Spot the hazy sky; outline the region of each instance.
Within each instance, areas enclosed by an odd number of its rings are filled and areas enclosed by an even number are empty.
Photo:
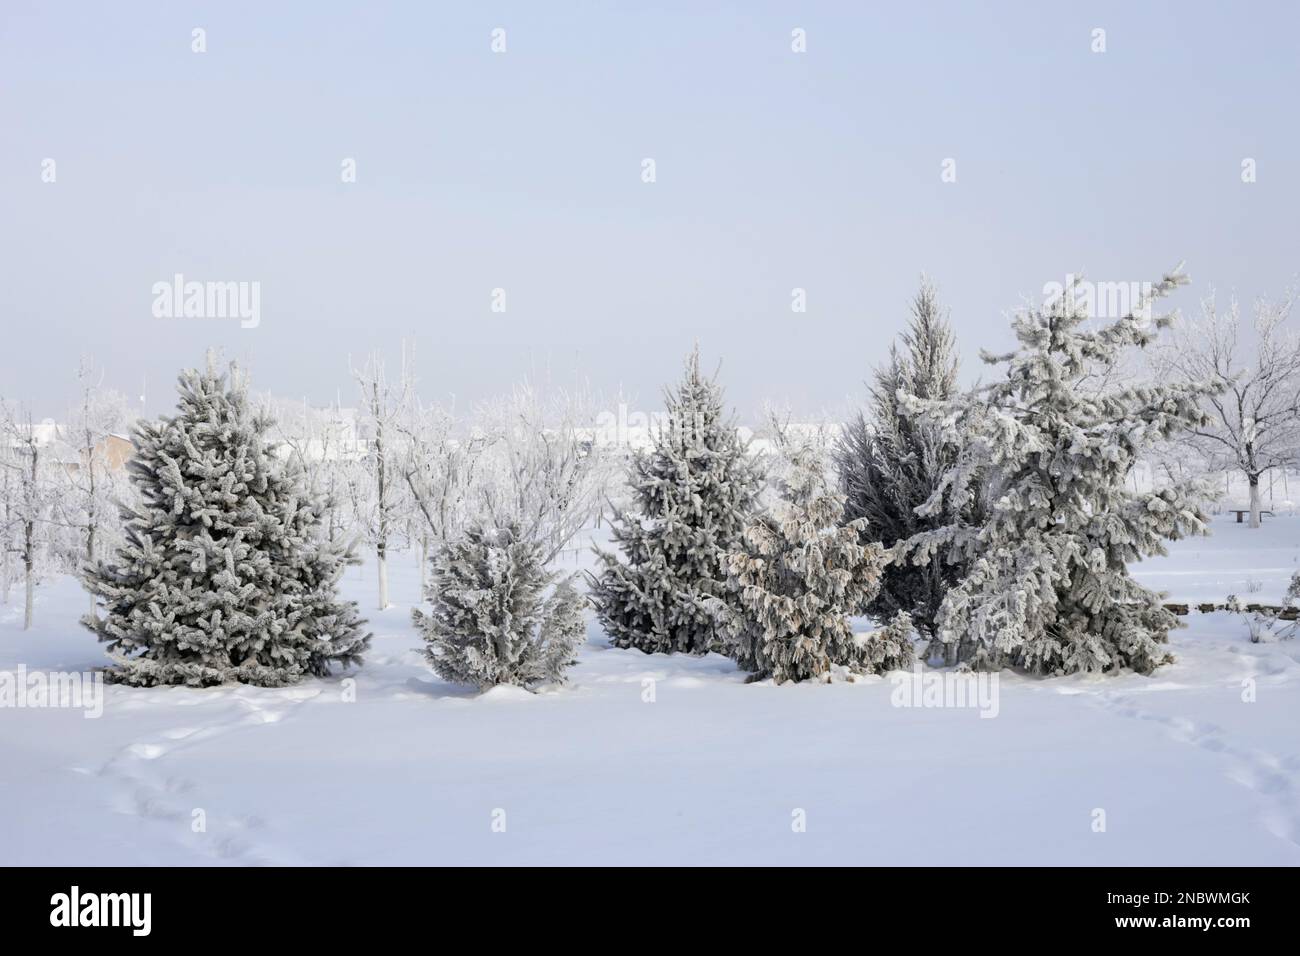
[[[806,411],[843,406],[898,332],[922,270],[939,282],[973,374],[977,348],[1007,345],[1006,312],[1072,270],[1103,280],[1148,280],[1185,258],[1194,285],[1177,303],[1191,308],[1210,282],[1246,297],[1279,292],[1300,270],[1296,217],[1300,204],[1300,5],[1293,3],[590,2],[457,3],[81,2],[0,1],[0,396],[30,401],[39,415],[62,415],[82,352],[106,366],[107,383],[137,396],[147,378],[149,412],[169,407],[176,369],[199,363],[209,343],[251,364],[256,387],[322,402],[350,394],[347,355],[414,342],[425,395],[482,399],[530,371],[627,392],[649,409],[694,339],[722,370],[732,400],[747,418],[768,397]],[[191,280],[260,282],[260,325],[245,330],[236,319],[154,317],[152,285],[179,272]],[[806,289],[807,312],[791,312],[793,288]],[[1242,183],[1242,159],[1256,160],[1257,182]],[[506,289],[506,312],[491,311],[493,288]],[[793,29],[806,30],[806,53],[791,51]],[[491,51],[493,29],[505,29],[506,53]],[[192,52],[194,28],[206,30],[206,53]],[[346,158],[356,160],[356,183],[340,181]],[[956,160],[956,183],[940,181],[946,158]],[[642,182],[643,159],[655,160],[656,182]],[[1094,28],[1105,29],[1105,53],[1092,52]],[[54,159],[55,182],[43,182],[44,159]]]

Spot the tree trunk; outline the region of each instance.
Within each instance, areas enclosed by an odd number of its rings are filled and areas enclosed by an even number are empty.
[[[422,601],[425,595],[427,576],[428,548],[428,534],[421,534],[419,552],[419,596]]]
[[[93,565],[95,558],[95,527],[92,516],[92,522],[89,526],[88,530],[86,554],[86,562],[88,567]],[[89,597],[89,603],[90,607],[89,614],[91,618],[97,617],[96,598],[94,594],[90,592]]]
[[[1256,474],[1248,475],[1249,486],[1250,528],[1259,528],[1261,523],[1260,512],[1261,506],[1259,480],[1260,476]]]
[[[38,499],[38,450],[33,443],[30,448],[30,483],[26,491],[25,502],[29,510],[24,519],[24,536],[23,557],[25,572],[25,603],[24,630],[30,629],[33,622],[34,592],[35,582],[34,568],[36,559],[36,508],[35,503]],[[28,424],[30,433],[30,420]]]
[[[4,539],[0,541],[0,546],[4,551],[2,568],[0,566],[0,575],[2,579],[0,583],[0,599],[6,606],[9,601],[9,594],[12,581],[11,568],[11,550],[7,532]],[[10,473],[7,467],[4,471],[4,479],[5,525],[9,527],[12,517],[12,510],[10,494]]]
[[[378,390],[378,379],[373,384],[373,407],[375,411],[376,423],[375,451],[376,457],[376,495],[378,523],[378,542],[377,549],[379,584],[379,608],[384,611],[389,606],[386,552],[388,524],[388,491],[386,479],[385,447],[383,421],[379,414],[381,408]]]
[[[89,488],[88,501],[86,552],[87,567],[94,564],[96,553],[96,534],[98,518],[96,498],[95,462],[94,458],[95,450],[93,437],[88,428],[85,434],[85,455]],[[95,596],[92,592],[89,596],[89,615],[93,620],[96,616],[96,601]],[[90,415],[88,403],[83,411],[88,422]]]
[[[24,630],[29,630],[33,625],[34,591],[35,584],[34,577],[34,570],[32,562],[29,560],[25,562],[25,599]]]

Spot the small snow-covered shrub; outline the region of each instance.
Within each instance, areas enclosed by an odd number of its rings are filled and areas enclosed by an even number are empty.
[[[1300,571],[1296,571],[1293,575],[1287,591],[1284,596],[1283,601],[1284,608],[1300,608]]]
[[[1257,643],[1275,640],[1285,640],[1293,638],[1300,629],[1300,620],[1294,619],[1288,621],[1283,618],[1283,613],[1300,607],[1300,572],[1295,572],[1283,598],[1280,612],[1256,612],[1248,621],[1251,642]]]
[[[528,688],[547,683],[561,683],[585,635],[584,598],[575,591],[568,577],[555,584],[555,575],[545,569],[542,544],[521,534],[517,524],[498,529],[475,525],[434,554],[427,596],[433,612],[413,611],[413,621],[427,643],[426,657],[437,674],[447,680],[484,689],[502,683]]]
[[[865,635],[863,651],[864,660],[869,670],[879,673],[912,668],[915,658],[915,651],[913,641],[914,626],[911,617],[905,612],[899,611],[881,628]]]
[[[1265,643],[1270,642],[1273,636],[1273,619],[1265,615],[1257,613],[1246,618],[1249,635],[1250,643]]]
[[[727,586],[733,600],[714,599],[709,606],[718,617],[724,652],[753,674],[752,680],[771,678],[776,682],[830,679],[833,668],[844,667],[857,672],[874,669],[867,656],[868,646],[856,641],[847,616],[870,601],[877,591],[886,553],[878,543],[863,544],[860,538],[865,518],[842,524],[844,496],[826,491],[823,473],[809,450],[788,481],[785,496],[769,514],[759,516],[745,528],[742,545],[727,555]]]
[[[1283,598],[1283,608],[1293,610],[1300,609],[1300,571],[1294,573],[1288,589]],[[1300,630],[1300,617],[1289,622],[1277,632],[1280,639],[1289,639],[1295,637]]]
[[[1279,608],[1275,610],[1257,606],[1252,612],[1248,603],[1236,595],[1229,595],[1225,603],[1225,610],[1245,616],[1251,643],[1265,643],[1293,638],[1300,629],[1300,620],[1287,620],[1284,615],[1300,606],[1300,572],[1295,572]]]

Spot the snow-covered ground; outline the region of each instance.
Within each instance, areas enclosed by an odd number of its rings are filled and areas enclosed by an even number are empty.
[[[338,677],[281,690],[232,687],[207,690],[106,688],[102,717],[89,719],[75,709],[0,709],[0,864],[496,864],[500,863],[1175,864],[1300,864],[1300,641],[1251,645],[1240,617],[1196,614],[1172,640],[1178,662],[1151,677],[1040,680],[1002,675],[992,720],[973,707],[895,707],[896,682],[886,677],[824,686],[748,685],[727,659],[654,656],[609,648],[595,623],[567,688],[536,694],[503,688],[481,696],[441,682],[425,667],[408,612],[418,590],[417,567],[409,557],[392,564],[394,608],[370,615],[376,641],[353,686]],[[1300,557],[1300,518],[1280,517],[1256,532],[1220,519],[1213,538],[1179,543],[1171,556],[1140,566],[1141,579],[1181,600],[1220,600],[1230,593],[1276,602]],[[75,622],[87,599],[66,577],[41,587],[35,631],[22,633],[19,607],[0,608],[0,670],[81,671],[103,662],[101,648]],[[370,569],[349,573],[345,590],[366,608],[375,602]]]
[[[1196,602],[1224,601],[1228,595],[1235,594],[1250,603],[1279,604],[1293,574],[1300,569],[1300,516],[1282,514],[1274,518],[1264,517],[1260,528],[1252,529],[1245,522],[1237,524],[1232,514],[1214,517],[1212,535],[1174,543],[1167,557],[1152,559],[1135,566],[1132,572],[1148,587],[1169,593],[1172,600]]]

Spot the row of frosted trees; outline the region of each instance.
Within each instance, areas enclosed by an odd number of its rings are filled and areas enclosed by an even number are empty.
[[[585,634],[580,593],[547,568],[595,508],[601,466],[574,426],[547,418],[550,406],[529,388],[479,410],[470,427],[458,433],[448,413],[413,402],[405,383],[391,388],[377,362],[356,373],[363,398],[361,438],[304,434],[286,441],[264,403],[252,398],[247,377],[236,365],[222,370],[210,356],[208,368],[181,374],[176,414],[136,424],[129,474],[135,496],[121,510],[123,542],[112,558],[89,565],[83,576],[97,606],[83,621],[109,646],[111,679],[121,683],[211,685],[233,680],[272,686],[327,673],[332,665],[360,664],[369,639],[355,603],[338,598],[339,579],[364,546],[377,557],[381,607],[387,607],[386,560],[402,536],[421,541],[428,553],[432,615],[416,614],[436,669],[447,678],[485,685],[506,681],[525,685],[558,678]],[[554,406],[567,411],[574,403],[556,398]],[[337,456],[321,445],[340,441]]]
[[[612,457],[592,444],[592,411],[579,399],[522,388],[459,423],[450,410],[420,404],[407,362],[393,382],[375,360],[354,372],[361,396],[360,437],[275,425],[237,368],[186,372],[176,415],[137,425],[129,470],[133,493],[121,508],[121,545],[84,571],[97,607],[85,619],[114,656],[110,677],[131,684],[287,683],[361,661],[369,638],[355,606],[337,597],[338,580],[361,546],[375,554],[381,608],[387,606],[386,562],[401,541],[419,546],[428,607],[413,614],[433,668],[446,679],[482,686],[560,682],[585,635],[584,607],[589,601],[613,645],[648,652],[727,653],[756,678],[799,682],[908,666],[916,652],[933,663],[1019,668],[1038,674],[1154,669],[1164,661],[1173,616],[1127,573],[1128,563],[1162,550],[1164,542],[1204,530],[1204,486],[1194,478],[1139,492],[1127,481],[1136,463],[1173,442],[1211,440],[1216,405],[1235,380],[1213,375],[1134,379],[1116,373],[1132,353],[1157,353],[1167,317],[1151,318],[1148,301],[1114,322],[1093,322],[1068,294],[1015,316],[1016,350],[985,359],[995,371],[978,389],[959,391],[953,333],[929,284],[915,298],[908,329],[872,381],[869,405],[831,443],[774,426],[774,454],[757,456],[743,443],[717,381],[692,353],[648,450]],[[612,546],[585,583],[555,573],[555,559],[606,502],[614,511]],[[1158,300],[1185,281],[1177,272],[1156,283],[1150,297]]]
[[[606,555],[592,591],[598,614],[616,645],[651,651],[724,650],[760,679],[827,679],[837,670],[878,671],[909,662],[913,628],[928,638],[925,657],[975,667],[1017,667],[1041,675],[1133,669],[1147,674],[1168,658],[1163,648],[1176,618],[1128,574],[1128,563],[1163,550],[1163,542],[1205,530],[1198,483],[1173,483],[1145,493],[1132,490],[1126,479],[1144,451],[1205,424],[1202,402],[1222,389],[1215,381],[1122,385],[1110,374],[1130,350],[1151,346],[1167,318],[1143,319],[1144,309],[1110,323],[1095,323],[1067,297],[1015,317],[1017,349],[985,360],[1001,371],[988,385],[958,393],[952,336],[928,285],[915,300],[911,327],[873,383],[871,412],[853,420],[833,449],[834,479],[829,482],[814,446],[794,449],[773,503],[757,502],[759,482],[721,413],[721,393],[691,365],[653,454],[637,459],[632,479],[636,507],[621,516],[615,536],[622,555]],[[855,635],[848,621],[855,614],[870,614],[885,627]],[[1175,273],[1154,286],[1152,298],[1161,298],[1185,280]]]
[[[490,517],[502,518],[507,507],[519,502],[521,522],[546,541],[548,560],[564,546],[600,501],[607,462],[587,459],[578,434],[594,403],[588,395],[520,386],[504,397],[479,405],[461,422],[452,410],[419,400],[407,354],[391,384],[382,361],[373,358],[355,370],[356,408],[319,408],[240,388],[249,413],[268,419],[259,442],[266,452],[298,473],[306,493],[322,503],[321,531],[329,541],[353,541],[377,559],[379,608],[388,607],[387,562],[392,552],[416,548],[424,568],[432,542],[448,540],[460,532],[471,502]],[[139,487],[123,466],[142,421],[123,395],[101,385],[102,373],[85,360],[77,376],[78,393],[61,422],[35,420],[28,407],[0,398],[0,601],[8,605],[15,590],[26,597],[25,626],[34,624],[34,594],[41,580],[111,554],[122,541],[124,516],[132,515]]]
[[[16,585],[22,589],[25,627],[33,626],[36,587],[45,575],[76,570],[81,564],[109,554],[121,539],[117,501],[131,494],[119,465],[127,453],[128,405],[123,395],[102,386],[102,374],[87,360],[78,367],[75,397],[62,424],[34,420],[29,409],[0,398],[0,603],[9,604]]]

